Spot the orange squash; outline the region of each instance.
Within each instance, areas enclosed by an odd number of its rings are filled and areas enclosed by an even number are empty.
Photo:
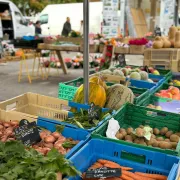
[[[104,87],[103,88],[100,84],[92,82],[89,82],[89,104],[93,102],[96,106],[97,105],[101,107],[104,107],[106,100],[106,93]],[[77,90],[74,97],[73,101],[79,103],[83,104],[84,102],[84,85],[81,85]]]

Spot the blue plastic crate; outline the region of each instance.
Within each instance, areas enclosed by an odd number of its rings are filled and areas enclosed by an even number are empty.
[[[70,159],[78,170],[82,172],[86,172],[89,167],[99,159],[105,159],[116,162],[117,163],[123,166],[132,167],[134,172],[135,171],[156,174],[160,174],[168,176],[169,174],[168,180],[174,180],[176,169],[174,165],[178,164],[179,160],[177,157],[157,152],[150,151],[133,147],[115,143],[103,140],[96,139],[92,139],[86,143],[82,148],[73,155]],[[78,180],[82,178],[78,177],[72,177],[68,179],[74,180]]]
[[[108,116],[103,119],[103,120],[99,122],[97,126],[89,129],[84,129],[80,128],[77,126],[73,124],[66,123],[65,121],[59,121],[55,120],[42,117],[38,117],[38,120],[40,120],[53,123],[66,126],[67,127],[75,128],[77,129],[81,129],[82,132],[90,133],[96,129],[101,125],[108,119],[109,119],[111,115],[109,114]],[[76,110],[79,111],[81,109],[87,110],[91,107],[89,105],[81,104],[73,102],[68,102],[68,106],[78,109]],[[73,112],[68,111],[68,117],[73,117]],[[108,111],[108,108],[102,108],[102,112],[104,112]],[[114,114],[115,114],[115,111],[111,112]]]
[[[67,138],[73,138],[75,140],[79,140],[80,142],[75,146],[66,154],[66,158],[70,158],[77,150],[87,142],[89,137],[89,133],[80,129],[73,128],[69,127],[65,127],[62,133],[63,136]],[[58,125],[57,123],[53,123],[41,120],[42,119],[38,119],[37,124],[39,126],[47,129],[52,132],[56,131],[56,125]]]

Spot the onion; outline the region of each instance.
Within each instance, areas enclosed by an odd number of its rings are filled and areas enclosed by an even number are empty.
[[[8,128],[9,127],[11,126],[10,123],[6,122],[3,122],[4,127]]]
[[[44,143],[44,147],[51,148],[52,150],[53,147],[53,143]]]
[[[0,130],[3,130],[4,128],[4,126],[2,125],[0,125]]]
[[[0,130],[0,138],[3,134]]]
[[[61,142],[62,143],[66,141],[66,138],[62,136],[59,138],[58,137],[58,142]]]
[[[45,132],[43,131],[40,132],[40,137],[43,141],[46,136],[47,136]]]
[[[8,138],[8,141],[15,141],[15,138]]]
[[[55,136],[49,135],[45,137],[44,140],[46,143],[54,143],[56,139],[53,137]]]
[[[54,136],[55,139],[59,139],[57,138],[61,137],[61,134],[57,132],[54,132],[50,135]]]
[[[62,175],[59,171],[57,174],[57,176],[56,180],[62,180]]]
[[[4,142],[8,141],[7,140],[7,136],[5,135],[1,137],[1,141]]]
[[[54,145],[55,148],[58,149],[61,147],[62,147],[62,143],[58,141],[56,141]]]
[[[47,147],[43,148],[44,152],[45,150],[45,156],[50,150],[51,152],[51,149]]]
[[[10,122],[12,126],[18,126],[19,124],[19,122],[15,120]]]

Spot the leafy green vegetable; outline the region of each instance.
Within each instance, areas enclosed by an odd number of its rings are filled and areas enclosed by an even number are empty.
[[[64,130],[65,126],[61,125],[56,125],[56,131],[60,133],[62,133]]]
[[[71,141],[64,141],[66,142],[62,143],[62,146],[65,148],[72,148],[78,143],[75,143]]]
[[[96,119],[90,120],[89,118],[88,111],[86,110],[82,110],[82,108],[79,112],[75,112],[73,117],[69,118],[68,118],[64,121],[67,123],[73,124],[79,127],[84,129],[88,129],[94,127],[96,127],[98,123],[102,120],[112,112],[112,110],[110,110],[107,112],[102,112],[102,110],[98,119]]]
[[[32,148],[26,149],[25,148],[23,144],[17,141],[10,141],[12,142],[8,142],[4,143],[0,142],[0,180],[56,180],[57,175],[58,171],[68,176],[71,176],[80,175],[80,174],[72,165],[68,160],[55,149],[53,149],[45,156],[42,155]]]

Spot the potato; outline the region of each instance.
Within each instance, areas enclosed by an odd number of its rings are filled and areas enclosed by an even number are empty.
[[[176,149],[178,143],[176,142],[171,142],[172,148]]]
[[[167,127],[163,127],[160,131],[161,136],[162,135],[164,135],[168,132],[168,128]]]
[[[180,132],[179,132],[174,133],[180,137]]]
[[[156,137],[153,133],[151,136],[151,138],[157,139],[156,138]]]
[[[133,131],[133,128],[129,127],[126,131],[129,136]]]
[[[144,128],[144,126],[143,125],[139,125],[139,128]]]
[[[154,141],[152,145],[154,147],[158,147],[159,143],[159,140],[158,142],[155,138]]]
[[[133,140],[133,139],[130,135],[126,135],[125,138],[125,140],[128,140],[132,142]]]
[[[162,137],[157,137],[156,140],[159,141],[164,141],[164,138]]]
[[[169,142],[162,141],[158,143],[160,144],[158,146],[163,149],[171,149],[172,148],[172,144]]]
[[[131,135],[131,136],[133,140],[133,141],[137,138],[136,135],[132,134]]]
[[[154,127],[153,132],[155,135],[159,135],[160,132],[159,129],[155,128]]]
[[[179,138],[180,138],[178,135],[174,134],[173,133],[170,137],[171,142],[177,142],[178,143],[179,142]]]
[[[122,138],[123,140],[123,135],[121,133],[117,132],[116,134],[116,138],[121,140]]]
[[[127,132],[126,131],[122,131],[121,134],[123,135],[123,139],[127,134]]]
[[[141,128],[137,128],[136,131],[136,135],[139,137],[143,137],[145,133],[145,131]]]
[[[120,128],[119,132],[121,133],[125,131],[125,132],[127,131],[123,128]]]
[[[146,142],[148,146],[153,144],[155,141],[154,137],[153,139],[152,137],[150,140]]]
[[[139,144],[139,142],[140,142],[138,138],[137,137],[134,141],[134,143]]]
[[[173,131],[169,131],[164,135],[168,138],[170,138],[170,137],[173,133]]]
[[[139,144],[147,146],[148,145],[144,142],[139,142]]]
[[[170,139],[167,139],[167,138],[163,141],[170,142]]]

